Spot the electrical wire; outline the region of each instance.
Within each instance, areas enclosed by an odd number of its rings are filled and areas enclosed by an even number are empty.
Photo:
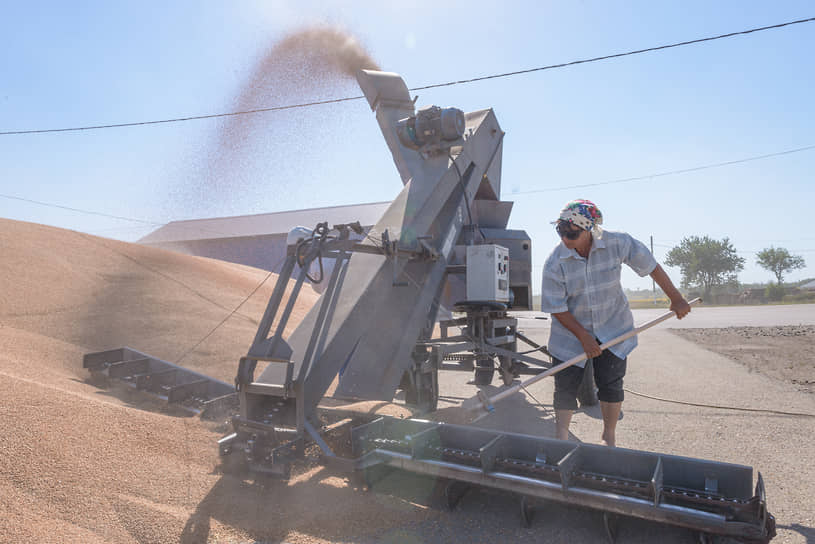
[[[815,17],[798,20],[719,35],[636,50],[579,60],[563,63],[516,71],[438,84],[435,84],[409,89],[415,91],[481,81],[518,75],[594,62],[672,48],[716,40],[793,25],[815,21]]]
[[[356,96],[352,97],[348,97],[281,106],[262,108],[233,112],[184,117],[160,120],[99,125],[66,128],[11,131],[0,132],[0,136],[64,132],[97,130],[102,129],[130,127],[171,123],[227,117],[279,111],[358,100],[364,98],[364,96]]]
[[[207,302],[219,308],[226,310],[228,309],[216,301],[208,297],[199,291],[183,282],[169,275],[151,267],[145,264],[139,260],[123,252],[113,248],[102,242],[99,238],[91,236],[77,231],[78,235],[91,242],[101,246],[110,251],[157,275],[162,277],[181,286]],[[256,320],[248,316],[240,315],[245,319],[251,323],[257,325],[258,323]]]
[[[272,276],[273,272],[269,271],[265,278],[253,289],[251,293],[244,298],[223,320],[214,327],[194,345],[183,353],[182,355],[175,360],[175,364],[177,364],[193,351],[213,334],[243,306],[268,280]],[[272,269],[276,268],[282,261],[281,259]]]
[[[760,413],[766,413],[789,416],[800,417],[815,417],[815,413],[807,413],[793,412],[765,409],[760,409],[737,407],[696,403],[663,398],[645,394],[634,391],[624,387],[624,391],[640,397],[646,398],[662,402],[691,406],[697,407],[737,411]]]
[[[511,195],[520,194],[526,194],[559,191],[621,183],[628,182],[649,180],[656,178],[693,172],[708,169],[743,163],[815,149],[815,145],[808,146],[734,160],[704,165],[682,169],[634,177],[616,179],[607,181],[551,188],[512,192]]]
[[[48,207],[66,210],[89,215],[93,215],[139,223],[144,226],[159,227],[167,226],[170,223],[163,223],[136,218],[114,215],[102,212],[66,206],[60,204],[44,202],[11,195],[0,194],[0,198],[4,198],[26,202]],[[219,235],[225,237],[240,237],[245,235],[243,234],[205,228],[200,226],[188,226],[176,224],[174,228],[185,230],[190,230],[196,233],[204,232],[205,233]],[[103,230],[119,230],[118,228]],[[129,229],[141,227],[126,227]]]
[[[468,216],[468,226],[473,224],[469,200],[467,196],[466,189],[461,172],[450,150],[448,148],[448,157],[452,163],[458,176],[458,184],[461,190]]]
[[[713,36],[618,53],[504,73],[490,75],[411,88],[410,92],[457,85],[513,76],[618,58],[728,38],[815,21],[815,17],[791,21]],[[62,128],[9,131],[0,132],[0,136],[81,131],[151,125],[190,121],[279,111],[352,101],[363,99],[365,96],[353,96],[288,105],[254,109],[242,111],[175,118],[170,119],[112,124]]]
[[[637,396],[661,402],[713,409],[727,410],[756,413],[766,413],[794,417],[808,417],[815,418],[815,413],[795,412],[765,409],[737,407],[699,403],[695,403],[664,398],[645,394],[624,387],[624,391]],[[532,395],[525,386],[521,383],[521,387],[539,406],[545,410],[545,406]]]
[[[77,212],[92,215],[124,220],[154,226],[163,226],[164,224],[146,220],[128,217],[114,215],[82,209],[51,203],[44,202],[5,194],[0,194],[0,198],[4,198],[8,199],[21,201],[34,204]]]
[[[530,396],[545,413],[548,413],[548,411],[543,403],[542,403],[531,394],[528,389],[524,386],[522,382],[521,381],[520,386],[524,391],[526,394]]]

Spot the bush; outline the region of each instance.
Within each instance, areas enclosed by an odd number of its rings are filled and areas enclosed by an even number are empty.
[[[786,295],[783,300],[783,302],[796,303],[815,303],[815,292],[800,292],[790,295]]]
[[[785,290],[783,286],[779,284],[774,284],[770,283],[765,291],[765,294],[768,299],[772,301],[780,301],[784,298]]]

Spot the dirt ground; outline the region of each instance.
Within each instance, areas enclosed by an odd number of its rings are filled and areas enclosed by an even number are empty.
[[[815,390],[815,326],[808,325],[790,326],[669,329],[675,334],[685,339],[692,341],[705,348],[725,356],[745,366],[751,371],[795,385],[798,390],[812,394]]]

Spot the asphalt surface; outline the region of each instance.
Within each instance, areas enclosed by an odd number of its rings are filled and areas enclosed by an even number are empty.
[[[697,307],[681,322],[673,318],[639,335],[640,345],[630,357],[626,381],[627,395],[617,433],[619,447],[699,458],[750,466],[765,477],[770,510],[778,518],[779,536],[772,542],[815,543],[815,479],[812,467],[812,447],[815,442],[815,418],[788,417],[783,415],[688,406],[639,396],[630,392],[666,399],[737,408],[783,410],[815,414],[815,398],[788,385],[754,373],[731,360],[704,349],[665,330],[669,328],[716,328],[732,326],[767,326],[815,323],[815,305],[723,307]],[[465,497],[454,512],[438,520],[381,534],[379,541],[452,542],[478,542],[516,540],[543,542],[599,542],[606,539],[601,514],[553,503],[538,506],[532,528],[520,528],[517,498],[477,491]],[[497,404],[495,412],[474,424],[486,428],[554,438],[553,380],[547,377],[526,390]],[[665,544],[696,541],[694,531],[626,518],[620,524],[618,542],[646,543],[658,540]],[[478,392],[469,373],[446,371],[440,374],[440,409],[455,407]],[[598,406],[578,410],[571,425],[572,440],[601,445],[602,421]],[[519,329],[535,341],[546,343],[550,321],[535,319],[536,313],[519,313]],[[665,313],[665,309],[634,310],[635,323],[641,324]],[[489,396],[504,388],[497,375],[492,386],[482,387]]]

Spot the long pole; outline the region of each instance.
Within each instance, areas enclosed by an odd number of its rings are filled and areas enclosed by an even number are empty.
[[[545,371],[531,378],[526,381],[502,391],[491,397],[487,397],[481,390],[478,393],[478,397],[481,402],[478,408],[490,412],[494,411],[494,404],[499,401],[514,394],[527,387],[547,377],[557,373],[566,368],[574,365],[587,359],[586,354],[583,353]],[[600,345],[601,350],[604,350],[638,334],[666,320],[675,315],[673,311],[669,311],[664,314],[628,332]],[[699,298],[695,298],[689,302],[690,306],[702,300]]]

